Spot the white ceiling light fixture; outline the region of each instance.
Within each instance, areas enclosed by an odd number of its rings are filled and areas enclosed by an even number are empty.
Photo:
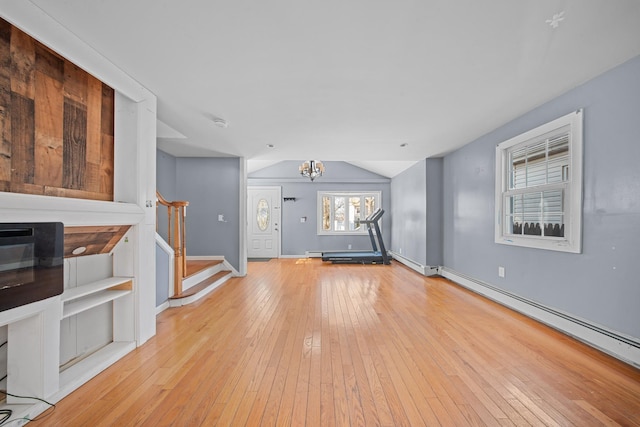
[[[228,122],[225,120],[221,118],[214,115],[213,117],[212,115],[212,120],[215,125],[221,128],[227,128],[228,126]]]
[[[310,160],[302,163],[299,167],[299,171],[302,176],[307,177],[313,182],[316,177],[322,176],[325,170],[324,166],[321,161]]]
[[[559,25],[559,23],[565,19],[564,15],[564,11],[562,11],[558,13],[553,15],[552,18],[546,20],[545,22],[549,24],[552,28],[556,29]]]

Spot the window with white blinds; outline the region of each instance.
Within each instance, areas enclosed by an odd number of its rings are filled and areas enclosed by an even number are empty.
[[[496,224],[496,242],[507,244],[573,252],[579,252],[581,239],[582,127],[582,111],[579,110],[502,143],[498,145],[496,152],[496,210],[498,214]]]

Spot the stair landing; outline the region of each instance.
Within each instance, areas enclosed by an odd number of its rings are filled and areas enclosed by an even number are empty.
[[[185,280],[193,276],[199,272],[207,268],[215,266],[224,262],[221,260],[187,260],[186,265],[186,275]]]
[[[185,305],[195,301],[201,298],[219,286],[233,276],[233,272],[226,268],[222,260],[187,260],[186,270],[187,274],[183,281],[183,291],[179,294],[169,297],[169,302],[170,306],[175,307]]]

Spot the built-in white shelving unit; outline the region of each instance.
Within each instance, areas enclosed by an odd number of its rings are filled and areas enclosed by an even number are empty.
[[[61,298],[63,305],[63,310],[62,319],[69,317],[89,309],[132,293],[133,285],[133,278],[129,277],[112,277],[74,288],[65,290]]]
[[[0,16],[111,87],[115,90],[114,181],[114,201],[102,201],[0,192],[0,222],[45,222],[60,221],[66,226],[94,226],[131,225],[124,241],[120,242],[112,252],[112,271],[97,280],[90,279],[83,283],[84,278],[92,274],[85,272],[72,278],[65,276],[68,284],[63,294],[24,306],[0,312],[0,328],[6,328],[8,339],[6,388],[14,394],[32,396],[55,403],[155,335],[155,202],[156,96],[31,2],[3,0]],[[60,369],[61,323],[72,322],[75,318],[97,317],[112,309],[112,314],[96,323],[97,328],[112,321],[112,342]],[[11,421],[24,416],[33,418],[49,407],[42,402],[32,399],[8,399],[0,407],[14,410]],[[90,329],[94,325],[85,323]]]

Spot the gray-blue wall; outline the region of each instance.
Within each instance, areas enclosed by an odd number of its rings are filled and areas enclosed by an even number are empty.
[[[354,236],[317,235],[317,191],[381,191],[382,207],[385,211],[381,224],[384,244],[388,246],[391,236],[390,192],[390,183],[389,179],[344,162],[323,162],[326,167],[326,174],[313,182],[299,175],[298,168],[302,161],[283,161],[277,164],[249,174],[248,185],[253,186],[267,185],[282,187],[282,197],[295,197],[296,201],[282,202],[282,234],[282,255],[304,255],[306,251],[318,251],[347,250],[350,243],[353,250],[371,250],[371,244],[368,235]],[[305,224],[300,222],[301,217],[307,217]]]
[[[427,248],[425,243],[427,234],[427,200],[426,177],[426,161],[422,160],[392,179],[391,184],[391,199],[392,227],[393,231],[390,249],[406,258],[422,265],[427,265]]]
[[[186,220],[186,238],[187,256],[201,256],[222,255],[234,268],[239,269],[239,234],[240,214],[239,210],[240,186],[240,158],[176,158],[176,191],[178,199],[188,201]],[[218,214],[224,215],[225,222],[218,221]]]
[[[177,199],[176,188],[176,182],[177,184],[176,173],[177,161],[175,157],[160,150],[156,150],[156,182],[157,190],[162,194],[164,198],[170,201]]]
[[[444,265],[458,272],[633,337],[640,337],[640,168],[637,163],[640,156],[640,57],[637,57],[501,127],[444,158]],[[581,254],[574,254],[507,246],[494,243],[494,220],[495,146],[501,142],[579,108],[584,108],[584,168],[583,249]],[[498,278],[498,266],[505,266],[506,278]]]
[[[176,188],[176,158],[160,150],[156,150],[156,187],[158,192],[168,201],[172,201],[177,199]],[[168,217],[166,207],[160,206],[157,210],[157,228],[158,232],[166,242],[168,236]]]
[[[443,246],[442,215],[443,185],[442,181],[443,167],[443,160],[439,158],[422,160],[393,178],[391,184],[391,205],[393,222],[392,227],[392,241],[391,250],[410,260],[423,265],[438,266],[443,264]]]
[[[442,226],[443,220],[443,158],[431,158],[426,160],[426,181],[427,207],[426,228],[427,226],[426,240],[427,254],[426,265],[435,266],[443,265],[443,230]]]

